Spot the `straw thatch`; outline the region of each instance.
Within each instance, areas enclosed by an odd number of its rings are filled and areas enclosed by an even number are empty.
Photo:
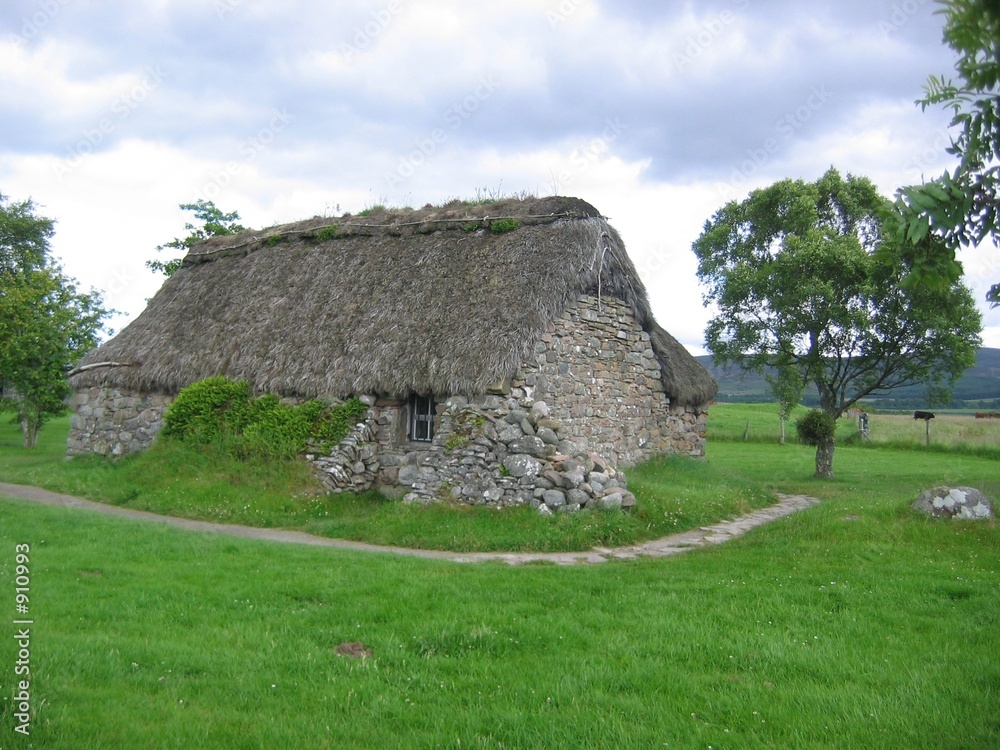
[[[630,303],[640,324],[648,331],[662,367],[665,387],[672,399],[688,404],[706,403],[715,393],[715,382],[682,346],[654,322],[645,291],[619,237],[593,207],[578,199],[554,197],[478,205],[450,204],[442,208],[309,221],[205,241],[194,248],[132,324],[83,359],[82,366],[115,363],[79,371],[72,379],[76,387],[107,385],[134,391],[173,393],[199,379],[218,374],[249,380],[258,391],[297,396],[321,396],[477,393],[517,371],[548,324],[583,294],[611,295]],[[519,227],[499,234],[489,228],[500,219],[513,217]]]

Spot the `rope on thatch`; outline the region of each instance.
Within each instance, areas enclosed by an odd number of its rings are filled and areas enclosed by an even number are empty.
[[[140,363],[117,362],[111,361],[107,361],[88,364],[76,367],[69,371],[67,377],[91,370],[106,367],[134,367],[139,365]]]

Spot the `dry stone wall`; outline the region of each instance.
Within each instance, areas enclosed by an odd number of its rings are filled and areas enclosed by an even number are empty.
[[[611,298],[584,297],[543,335],[523,371],[488,394],[470,397],[453,395],[437,407],[435,435],[432,443],[416,443],[406,440],[407,407],[405,401],[366,399],[371,406],[367,420],[334,455],[315,461],[325,483],[338,491],[376,486],[401,494],[406,502],[452,501],[499,506],[529,504],[544,513],[596,507],[630,508],[635,502],[620,467],[635,464],[660,452],[704,456],[706,409],[672,407],[662,385],[660,369],[648,336],[636,322],[628,306]]]
[[[584,296],[576,306],[571,306],[535,346],[532,360],[524,366],[523,384],[528,397],[544,401],[550,405],[553,417],[563,426],[563,438],[581,449],[586,448],[606,457],[616,466],[630,466],[662,453],[704,457],[707,405],[701,408],[672,405],[664,392],[660,368],[647,333],[640,327],[627,304],[615,298]]]
[[[89,453],[111,456],[120,456],[144,450],[150,446],[163,424],[163,415],[174,397],[162,394],[139,394],[121,391],[111,388],[94,387],[75,391],[70,403],[73,412],[67,448],[68,456]]]

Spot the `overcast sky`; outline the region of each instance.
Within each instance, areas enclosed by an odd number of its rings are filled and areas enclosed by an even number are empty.
[[[941,43],[942,20],[931,0],[702,0],[698,2],[582,0],[396,0],[311,2],[287,0],[5,0],[0,10],[0,192],[16,200],[32,197],[42,214],[58,220],[53,247],[67,271],[121,312],[116,329],[138,314],[163,280],[144,267],[158,245],[186,234],[180,204],[205,198],[254,228],[384,204],[420,206],[459,197],[522,192],[579,196],[596,206],[621,233],[648,289],[658,321],[695,353],[702,353],[707,320],[690,247],[708,218],[726,202],[783,178],[815,180],[829,167],[872,178],[885,195],[949,168],[947,113],[914,106],[929,73],[951,72],[954,54]],[[988,311],[983,295],[1000,277],[1000,251],[986,247],[963,254],[968,281],[986,316],[985,344],[1000,348],[1000,311]]]

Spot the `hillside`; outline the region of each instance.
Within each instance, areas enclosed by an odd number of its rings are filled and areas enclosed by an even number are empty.
[[[949,406],[955,408],[1000,409],[1000,348],[982,348],[977,353],[976,364],[964,373],[956,385]],[[711,357],[706,355],[697,358],[710,372],[719,384],[718,402],[774,402],[764,376],[717,367],[712,364]],[[925,387],[918,383],[865,399],[878,408],[889,409],[909,409],[929,406]],[[806,405],[815,405],[817,400],[815,389],[811,388],[805,393],[803,400]]]

